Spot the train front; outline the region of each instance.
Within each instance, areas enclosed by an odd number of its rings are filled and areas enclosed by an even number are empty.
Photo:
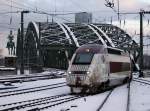
[[[99,81],[100,75],[99,73],[102,72],[98,70],[100,70],[101,69],[97,67],[98,62],[101,62],[98,60],[99,52],[104,50],[104,46],[96,45],[84,45],[86,46],[82,46],[76,50],[76,51],[72,58],[71,62],[67,71],[67,83],[70,87],[71,88],[71,92],[74,93],[87,92],[91,88],[94,83],[95,82]]]

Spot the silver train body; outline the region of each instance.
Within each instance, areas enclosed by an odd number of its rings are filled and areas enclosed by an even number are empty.
[[[68,69],[67,72],[67,76],[66,78],[68,86],[70,86],[71,90],[72,93],[89,92],[96,92],[97,90],[107,86],[111,86],[119,84],[124,82],[128,79],[129,79],[131,75],[130,74],[130,59],[129,55],[123,52],[122,50],[114,48],[109,47],[105,47],[102,45],[98,45],[93,44],[89,45],[84,45],[77,49],[73,56]]]

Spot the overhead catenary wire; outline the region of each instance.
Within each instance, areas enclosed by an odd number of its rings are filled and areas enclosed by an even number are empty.
[[[71,21],[61,17],[55,16],[54,15],[56,14],[53,14],[45,12],[35,11],[31,11],[31,12],[39,14],[43,14],[51,16],[58,18],[59,18],[68,22],[73,22]]]
[[[86,10],[86,8],[82,6],[73,0],[70,0],[70,1],[72,4],[77,6],[81,11],[82,12],[85,8]],[[82,10],[82,8],[83,8],[83,9]]]
[[[38,11],[44,11],[45,13],[46,10],[36,6],[27,2],[25,3],[18,2],[13,0],[13,3],[17,5],[22,7],[26,7],[27,9],[24,8],[24,10]],[[11,0],[6,0],[9,1]],[[33,8],[34,7],[36,8]]]
[[[16,27],[12,27],[0,25],[0,28],[3,29],[9,29],[18,30],[18,28]]]
[[[2,22],[4,23],[0,22],[0,25],[11,25],[8,23],[6,23]]]
[[[8,14],[13,13],[20,13],[22,11],[7,11],[5,12],[0,12],[0,15]]]
[[[12,23],[12,13],[10,13],[10,26]],[[11,7],[10,11],[12,12],[12,7],[13,3],[12,5],[12,0],[11,1]]]
[[[51,16],[53,16],[53,14],[44,12],[36,11],[30,11],[30,12],[38,14],[43,14]],[[13,12],[0,12],[0,14],[4,14],[15,13],[20,13],[22,11],[15,11]],[[68,22],[72,22],[72,21],[61,17],[55,16],[57,18],[64,20]],[[5,26],[5,28],[6,28],[6,27]]]
[[[76,2],[72,0],[70,1],[74,4],[76,4],[76,6],[77,6],[82,10],[82,6],[81,8],[80,4],[76,3]],[[21,6],[25,6],[25,5],[19,2],[14,1],[12,2]],[[31,6],[36,7],[32,5],[34,4],[25,3],[26,5],[31,8]],[[119,13],[122,14],[132,14],[132,12],[128,12],[126,13]],[[40,9],[40,11],[44,10],[38,7],[36,8]],[[76,14],[74,13],[69,13],[72,14]],[[6,0],[9,1],[11,0]],[[84,11],[80,11],[83,12],[84,12]],[[135,13],[134,11],[133,13]],[[29,5],[27,5],[27,4],[28,4]],[[85,9],[85,8],[84,7],[84,9]],[[93,12],[93,11],[92,10],[92,12]],[[101,12],[102,12],[102,11],[101,10]]]
[[[54,11],[53,16],[54,14],[57,14],[57,15],[69,15],[69,14],[76,14],[76,13],[80,13],[80,12],[86,12],[82,9],[82,7],[78,4],[75,1],[71,0],[72,3],[73,5],[76,4],[77,7],[79,7],[81,9],[81,11],[73,12],[73,11],[67,11],[67,13],[55,13],[55,11]],[[107,10],[97,10],[97,11],[89,11],[94,13],[94,12],[108,12]],[[19,2],[16,2],[16,1],[15,2],[13,1],[13,3],[19,5],[19,6],[24,6],[25,5]],[[37,7],[38,10],[34,10],[34,11],[42,11],[45,12],[45,10],[41,8]],[[25,3],[29,7],[33,6],[33,7],[36,7],[33,4]],[[7,0],[7,1],[10,1],[10,0]],[[84,7],[84,9],[86,8]],[[56,11],[59,12],[59,11]],[[88,12],[88,11],[85,11]],[[63,11],[63,12],[65,12]],[[33,8],[32,8],[33,9]],[[29,9],[28,9],[29,10]],[[33,10],[32,10],[33,11]],[[109,12],[110,12],[110,11]]]
[[[27,10],[24,8],[12,5],[12,8],[23,10]],[[11,5],[6,3],[1,3],[0,5],[3,6],[11,7]]]
[[[13,5],[12,7],[14,8],[21,9],[20,11],[24,10],[28,10],[26,9],[36,12],[38,14],[46,14],[46,15],[55,17],[57,18],[60,19],[64,20],[68,22],[71,22],[71,20],[68,20],[68,17],[67,19],[63,16],[64,17],[59,17],[62,16],[60,15],[72,15],[70,14],[74,15],[73,14],[85,12],[86,11],[83,11],[85,8],[82,10],[82,6],[81,8],[80,4],[77,3],[73,0],[69,1],[73,3],[71,4],[75,4],[78,8],[79,7],[81,11],[75,12],[71,12],[67,13],[69,12],[65,13],[63,10],[63,13],[57,13],[59,12],[58,10],[56,14],[56,10],[55,13],[48,13],[44,11],[44,9],[37,7],[37,9],[37,10],[31,7],[31,6],[36,7],[36,6],[35,6],[32,4],[27,3],[23,4],[19,2],[13,0]],[[123,13],[119,13],[124,15],[129,14],[134,14],[132,13],[136,14],[139,12],[134,13],[136,12],[121,12]],[[97,12],[103,12],[100,10],[96,10],[98,11],[91,11],[92,13]],[[7,12],[1,13],[0,11],[0,14],[7,14]],[[11,7],[11,5],[7,4],[7,6]],[[22,8],[21,6],[23,6],[27,8]],[[16,5],[14,4],[19,5],[17,6],[14,6],[14,5]],[[10,0],[5,0],[8,1],[12,1]],[[109,13],[109,11],[104,11],[107,12]],[[45,12],[46,13],[41,13],[41,12]],[[57,17],[55,16],[60,16]],[[19,8],[18,6],[20,6]]]
[[[56,10],[54,14],[51,14],[51,16],[55,16],[53,15],[57,16],[55,15],[66,15],[79,13],[81,12],[77,12],[73,13],[75,12],[71,13],[64,13],[66,14],[62,13],[58,13],[56,14]],[[74,4],[76,4],[76,6],[77,6],[82,10],[82,9],[79,4],[78,4],[72,0],[70,1]],[[18,2],[14,1],[13,2],[13,3],[19,5],[19,6],[23,6],[25,5]],[[20,10],[20,7],[16,7],[15,5],[15,8],[19,8]],[[38,9],[43,10],[43,9],[38,8]],[[11,0],[6,0],[9,1]],[[80,11],[83,12],[84,12],[84,11]],[[21,9],[23,9],[22,7]],[[26,2],[26,4],[27,4],[27,3]],[[31,4],[30,3],[30,5],[31,5]],[[29,5],[28,6],[29,8]],[[32,6],[33,6],[33,5],[32,4]],[[13,5],[13,7],[14,7],[14,6]],[[34,7],[35,7],[35,6],[34,5]],[[84,9],[85,9],[85,8],[84,7]],[[33,11],[33,10],[32,9],[32,11]],[[49,15],[49,14],[48,13],[48,15]]]
[[[75,14],[73,13],[61,14],[53,14],[45,13],[44,12],[45,11],[38,11],[30,10],[33,12],[38,12],[38,14],[46,14],[50,16],[54,16],[55,15],[56,18],[56,16],[57,15],[62,15]],[[6,4],[2,4],[4,5],[15,8],[20,9],[25,9],[20,7],[10,5],[5,3]],[[62,19],[68,22],[72,22],[69,20],[65,19],[61,17],[57,17],[58,18]],[[4,13],[0,13],[1,14],[6,14],[11,13],[13,12],[2,12]],[[18,4],[20,3],[15,2],[13,2]],[[6,0],[9,1],[11,0]],[[42,12],[44,13],[42,13],[40,12]],[[22,4],[20,4],[20,5],[21,5]]]
[[[34,8],[28,5],[23,4],[19,2],[13,1],[15,0],[5,0],[8,1],[12,2],[12,3],[17,5],[20,6],[28,8],[32,10],[36,10]]]

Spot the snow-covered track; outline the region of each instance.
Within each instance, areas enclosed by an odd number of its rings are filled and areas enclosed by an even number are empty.
[[[119,87],[115,87],[109,91],[99,106],[96,110],[97,111],[106,111],[111,110],[109,109],[116,110],[118,108],[122,108],[126,111],[130,111],[130,83],[127,84],[127,85]],[[120,95],[119,94],[121,90],[120,89],[121,87],[125,88],[123,89],[125,93],[121,93],[123,94],[122,96]],[[115,103],[117,103],[117,105],[119,105],[114,108],[113,109],[113,105],[111,105]],[[122,100],[125,100],[126,102],[126,104],[124,104],[125,102],[122,104]],[[119,98],[121,97],[122,99]]]
[[[130,82],[129,82],[127,87],[128,89],[127,102],[127,106],[126,111],[130,111]]]
[[[105,98],[96,111],[100,111],[106,102],[113,91],[115,89],[112,89],[107,95]]]
[[[11,82],[11,83],[24,82],[33,81],[37,80],[41,80],[53,78],[59,78],[55,75],[58,75],[56,74],[60,72],[54,72],[56,73],[52,72],[48,72],[50,73],[42,74],[38,73],[36,74],[22,75],[16,76],[18,75],[14,76],[10,77],[12,76],[8,77],[10,76],[6,77],[8,76],[4,77],[3,75],[0,79],[0,83]]]
[[[83,97],[85,96],[77,95],[69,95],[64,98],[60,98],[55,100],[45,102],[43,106],[43,103],[42,106],[37,105],[39,106],[34,108],[30,108],[26,111],[39,111],[43,110],[48,109],[55,106],[55,107],[59,105],[64,104],[68,102],[70,102]]]
[[[138,78],[134,78],[133,81],[138,82],[145,84],[150,85],[150,81],[148,80],[146,80]]]
[[[66,82],[63,82],[59,83],[48,85],[36,87],[31,88],[23,89],[14,90],[5,92],[0,92],[0,97],[4,97],[9,96],[22,94],[35,92],[40,91],[52,89],[66,86]]]
[[[31,107],[36,107],[40,105],[51,103],[59,101],[65,99],[63,100],[67,100],[75,97],[76,96],[72,96],[69,94],[60,94],[62,95],[58,95],[46,97],[36,99],[23,101],[17,102],[6,104],[0,105],[0,111],[10,111],[11,109],[11,111],[15,110],[19,110],[27,108],[31,109],[29,108]],[[59,99],[60,98],[62,99]]]

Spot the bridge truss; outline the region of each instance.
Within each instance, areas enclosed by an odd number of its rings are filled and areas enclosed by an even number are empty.
[[[139,48],[138,44],[134,41],[132,39],[126,32],[116,26],[114,26],[110,24],[87,24],[67,23],[46,23],[48,22],[40,23],[30,22],[28,25],[24,40],[24,53],[25,65],[28,67],[37,67],[39,66],[61,68],[67,68],[67,67],[69,63],[68,59],[70,59],[76,48],[80,47],[81,45],[88,44],[101,44],[106,46],[115,47],[122,49],[129,52],[133,54],[137,61],[139,53]],[[20,37],[18,37],[18,41],[17,42],[19,43]],[[17,49],[18,50],[19,50],[19,46],[18,44]]]

